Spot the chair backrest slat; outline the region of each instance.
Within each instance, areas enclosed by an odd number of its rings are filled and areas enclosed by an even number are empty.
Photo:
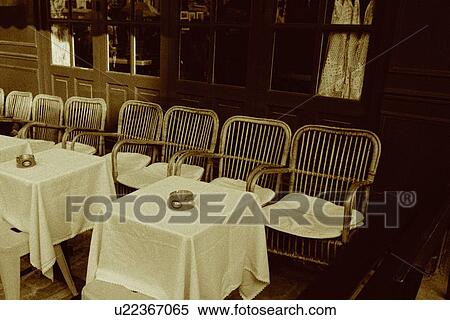
[[[219,169],[218,176],[231,178],[235,179],[246,180],[250,172],[257,166],[262,164],[275,165],[286,165],[291,139],[291,131],[288,125],[282,121],[278,120],[248,117],[244,116],[235,116],[228,119],[223,125],[219,149],[219,153],[228,156],[219,160]],[[258,184],[267,187],[274,188],[278,180],[272,176],[267,175],[261,178]]]
[[[4,91],[1,87],[0,90],[0,116],[3,116],[4,114],[4,99],[5,99],[4,95]]]
[[[158,104],[134,100],[129,100],[123,104],[119,113],[118,126],[118,133],[123,135],[123,138],[132,139],[159,140],[160,138],[163,119],[163,110]],[[144,154],[149,154],[151,149],[149,146],[141,145],[125,145],[122,150],[125,152],[134,152]]]
[[[68,99],[65,104],[64,116],[65,120],[65,125],[71,128],[94,129],[104,130],[105,126],[107,108],[106,103],[102,98],[88,98],[75,96]],[[103,137],[84,136],[78,141],[80,142],[95,147],[98,151],[103,147],[104,143]],[[69,140],[73,139],[74,136],[81,132],[77,130],[70,135]]]
[[[335,202],[340,202],[352,183],[357,182],[373,182],[377,170],[381,149],[380,139],[373,133],[367,130],[331,127],[315,125],[309,125],[301,128],[295,133],[293,138],[290,157],[290,167],[293,171],[290,181],[290,192],[301,192],[311,196],[319,196]]]
[[[215,148],[218,132],[219,122],[217,114],[212,110],[186,107],[184,106],[174,106],[165,112],[162,136],[162,141],[170,143],[163,146],[162,150],[161,159],[164,162],[168,162],[173,155],[177,152],[183,150],[195,149],[213,152]],[[188,160],[188,163],[204,166],[204,159],[195,157]]]
[[[31,92],[11,91],[8,95],[6,99],[5,106],[5,115],[23,120],[30,120],[32,111],[32,102],[33,98]]]
[[[60,97],[42,94],[40,94],[34,97],[32,105],[32,119],[33,121],[56,125],[62,125],[63,123],[64,104],[62,99]],[[59,131],[54,129],[35,127],[37,128],[33,128],[32,137],[34,139],[39,139],[51,141],[58,142],[59,138]]]

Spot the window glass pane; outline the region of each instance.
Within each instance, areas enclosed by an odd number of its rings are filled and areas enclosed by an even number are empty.
[[[64,24],[53,24],[51,27],[51,37],[52,59],[52,64],[56,65],[67,66],[71,66],[71,61],[70,34],[68,25]]]
[[[110,20],[129,20],[131,16],[131,0],[108,0],[107,5],[107,19]]]
[[[313,23],[318,21],[319,9],[319,5],[321,0],[277,0],[276,13],[276,23]]]
[[[210,34],[208,28],[196,28],[182,28],[180,36],[180,54],[179,75],[180,79],[199,81],[208,81],[208,68],[210,41]]]
[[[209,21],[210,17],[211,7],[211,0],[181,0],[180,20],[184,22],[204,22]]]
[[[93,1],[91,0],[75,0],[77,1],[72,1],[72,15],[73,19],[90,19],[94,18],[93,13]]]
[[[327,0],[326,19],[325,23],[332,24],[365,24],[369,25],[372,24],[373,17],[374,11],[375,0],[361,0],[357,1],[347,0]]]
[[[160,20],[161,0],[137,0],[135,4],[135,19],[139,21],[158,21]]]
[[[244,86],[246,81],[248,38],[248,32],[246,29],[230,28],[218,30],[216,34],[216,41],[215,66],[214,75],[216,83],[233,85]]]
[[[368,50],[370,37],[368,33],[329,33],[324,36],[326,44],[322,55],[323,59],[319,85],[317,93],[323,96],[348,99],[359,100],[361,96],[362,91]]]
[[[107,29],[108,29],[109,60],[109,70],[112,71],[129,73],[131,72],[130,61],[130,36],[129,27],[125,25],[109,25]]]
[[[159,27],[141,26],[136,28],[136,73],[139,74],[145,75],[160,76],[160,32]]]
[[[218,0],[218,21],[221,22],[230,22],[228,23],[238,22],[242,23],[249,22],[251,4],[251,0]]]
[[[93,62],[92,36],[91,31],[91,25],[87,24],[73,24],[74,49],[75,59],[75,66],[80,67],[88,68],[92,68]]]
[[[50,2],[50,12],[51,18],[58,19],[64,19],[68,18],[69,8],[69,1],[67,0],[49,0]]]
[[[276,90],[305,93],[313,93],[313,77],[314,55],[315,33],[310,30],[278,30],[275,35],[275,44],[273,61],[272,80],[272,89]]]

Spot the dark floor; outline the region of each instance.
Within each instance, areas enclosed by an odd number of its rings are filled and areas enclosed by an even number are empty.
[[[300,264],[290,259],[278,256],[270,255],[269,257],[271,277],[271,283],[258,295],[256,299],[295,299],[318,275],[318,272],[306,269]],[[22,270],[27,274],[22,277],[21,290],[21,299],[70,299],[74,298],[66,286],[61,276],[55,275],[56,280],[53,282],[46,278],[37,270],[30,269],[28,257],[22,258]],[[86,275],[86,272],[91,232],[86,232],[69,241],[67,246],[71,256],[70,263],[74,280],[80,292],[83,286]],[[447,282],[448,272],[450,265],[450,246],[447,246],[437,270],[433,276],[424,278],[422,285],[416,299],[444,299]],[[232,299],[240,299],[239,292],[235,291],[227,298]],[[0,282],[0,299],[4,299],[3,290]],[[446,244],[450,244],[450,240]]]

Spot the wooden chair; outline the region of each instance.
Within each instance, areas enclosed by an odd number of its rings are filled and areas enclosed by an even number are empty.
[[[19,132],[18,136],[22,138],[28,138],[34,153],[51,148],[56,143],[60,141],[61,135],[61,129],[66,129],[63,126],[63,115],[64,103],[60,97],[42,94],[40,94],[34,97],[32,105],[32,123],[25,125]],[[44,124],[44,127],[40,127],[35,123]],[[48,125],[55,125],[56,128],[49,127]]]
[[[163,119],[163,111],[158,104],[134,100],[130,100],[125,102],[122,106],[119,113],[117,132],[113,133],[99,132],[82,132],[75,136],[72,141],[72,147],[76,146],[78,140],[84,137],[92,136],[111,137],[120,141],[125,139],[142,140],[159,140],[161,135],[161,130]],[[152,149],[150,145],[128,144],[123,146],[118,156],[115,168],[115,180],[117,183],[117,179],[120,174],[125,174],[131,170],[135,170],[143,168],[149,164],[151,160],[150,156]],[[111,153],[104,156],[107,158],[112,170]]]
[[[11,91],[6,98],[4,111],[4,115],[0,118],[0,122],[7,123],[13,123],[13,126],[11,132],[13,136],[17,135],[20,128],[20,124],[23,124],[29,122],[31,118],[32,106],[32,101],[33,97],[31,92]]]
[[[306,219],[308,223],[299,225],[289,218],[277,224],[271,223],[267,229],[267,244],[269,252],[296,258],[305,262],[326,266],[333,262],[340,249],[348,242],[353,234],[350,230],[355,229],[362,224],[366,213],[370,187],[373,183],[377,168],[381,149],[380,141],[374,133],[364,130],[311,125],[300,128],[294,135],[290,152],[290,162],[288,167],[278,168],[267,166],[258,167],[251,173],[247,183],[247,189],[252,190],[260,178],[272,174],[276,175],[289,174],[289,194],[279,201],[264,208],[265,213],[269,217],[277,210],[281,212],[293,209],[292,202],[297,203],[295,214]]]
[[[16,300],[20,299],[20,258],[25,255],[29,254],[29,235],[24,232],[18,232],[7,222],[0,218],[0,276],[6,299]],[[56,261],[71,292],[75,297],[77,294],[77,290],[74,283],[61,247],[60,245],[55,245]]]
[[[28,121],[31,119],[32,109],[32,102],[33,98],[31,92],[12,91],[6,96],[5,109],[5,117],[9,117],[16,121]]]
[[[283,166],[286,164],[291,138],[291,131],[288,125],[282,121],[269,119],[257,118],[242,116],[235,116],[228,119],[223,126],[220,139],[219,151],[215,154],[208,153],[197,150],[180,152],[174,156],[171,165],[174,169],[173,174],[180,175],[180,166],[188,159],[194,157],[204,157],[209,159],[209,171],[207,180],[212,180],[211,183],[223,185],[223,186],[245,191],[246,187],[246,181],[251,171],[256,167],[263,164]],[[268,178],[263,178],[259,183],[252,191],[256,193],[261,204],[267,203],[274,197],[275,193],[273,190],[278,190],[280,187],[281,180],[270,175]],[[213,159],[218,159],[217,178],[213,179]]]
[[[113,176],[117,181],[126,186],[131,188],[138,189],[165,178],[169,173],[168,163],[172,156],[181,150],[198,149],[207,152],[213,152],[215,147],[219,123],[217,114],[212,110],[192,108],[181,106],[173,106],[168,110],[164,116],[164,120],[161,141],[149,140],[135,140],[125,139],[120,141],[114,146],[112,154],[113,172]],[[138,170],[134,170],[123,175],[118,176],[117,165],[117,153],[129,145],[146,145],[161,149],[160,155],[155,154],[151,164],[144,168]],[[180,170],[182,176],[198,180],[203,176],[205,161],[202,159],[193,159],[189,163],[184,165]]]
[[[78,134],[85,131],[99,132],[104,130],[105,126],[107,108],[106,103],[102,98],[92,98],[78,97],[74,96],[69,98],[66,102],[64,112],[66,131],[63,136],[62,142],[55,146],[73,150],[84,153],[91,154],[97,153],[102,154],[104,153],[104,136],[87,136],[81,137],[73,147],[71,140]]]

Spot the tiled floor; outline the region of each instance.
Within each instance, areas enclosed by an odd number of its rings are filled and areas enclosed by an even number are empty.
[[[274,256],[270,256],[271,284],[257,296],[257,299],[295,299],[317,275],[317,273],[306,269],[290,259]],[[36,269],[22,278],[21,291],[21,299],[69,299],[73,298],[70,292],[63,281],[59,280],[52,282],[46,278],[38,271]],[[69,241],[69,246],[72,250],[71,260],[72,274],[76,283],[80,291],[83,285],[86,274],[90,237],[90,232],[87,232]],[[443,299],[445,294],[448,272],[450,265],[450,252],[447,250],[442,261],[441,265],[435,275],[429,278],[424,278],[422,285],[417,297],[419,299]],[[22,270],[28,269],[30,265],[27,257],[22,258]],[[232,299],[241,299],[236,290],[227,298]],[[4,299],[3,290],[0,283],[0,299]]]

